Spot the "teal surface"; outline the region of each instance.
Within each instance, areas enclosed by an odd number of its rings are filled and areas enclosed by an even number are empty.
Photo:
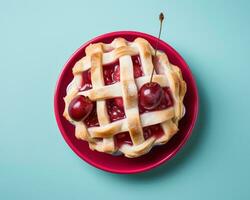
[[[82,199],[104,199],[114,200],[143,199],[147,200],[156,199],[201,199],[205,200],[216,199],[237,199],[246,200],[250,199],[250,132],[249,128],[250,112],[250,67],[249,63],[250,41],[250,1],[217,0],[147,1],[83,1],[20,1],[14,0],[6,1],[0,0],[0,89],[1,93],[0,106],[0,200],[17,199]],[[53,109],[53,94],[56,81],[63,65],[72,53],[83,43],[94,37],[107,32],[119,30],[135,30],[157,35],[158,29],[158,15],[161,10],[167,15],[161,38],[170,44],[182,55],[189,65],[197,81],[200,98],[200,110],[199,119],[192,137],[176,157],[166,164],[150,172],[136,175],[117,175],[104,172],[89,166],[74,154],[61,137],[54,118]]]

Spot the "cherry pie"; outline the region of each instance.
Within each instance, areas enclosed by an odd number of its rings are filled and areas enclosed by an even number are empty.
[[[183,103],[183,99],[186,92],[186,84],[183,79],[180,69],[176,66],[170,63],[166,54],[160,51],[154,56],[155,51],[148,41],[142,38],[137,38],[132,43],[122,38],[116,38],[109,44],[100,43],[90,44],[85,50],[86,56],[79,60],[74,66],[72,70],[74,77],[67,89],[67,93],[64,99],[65,103],[64,117],[75,126],[75,136],[79,139],[87,141],[91,149],[106,153],[115,154],[123,153],[127,157],[138,157],[149,152],[153,146],[167,143],[178,130],[178,123],[185,113],[185,109]],[[149,83],[151,73],[155,66],[155,71],[151,83]],[[151,86],[151,91],[152,95],[147,96],[150,92],[148,88],[144,88],[147,83]],[[160,85],[161,91],[157,90]]]

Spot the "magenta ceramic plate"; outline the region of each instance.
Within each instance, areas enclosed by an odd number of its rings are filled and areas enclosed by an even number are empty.
[[[114,156],[90,150],[86,142],[76,139],[74,135],[74,127],[66,120],[64,118],[62,114],[64,109],[64,103],[63,98],[66,94],[66,88],[73,77],[71,70],[76,62],[85,55],[85,48],[91,43],[101,42],[110,43],[115,37],[122,37],[129,41],[133,41],[135,38],[140,37],[144,38],[150,42],[153,47],[156,43],[157,38],[153,36],[143,33],[131,31],[120,31],[105,34],[95,38],[81,46],[69,59],[64,66],[57,83],[54,98],[54,110],[57,123],[64,139],[74,152],[81,158],[88,163],[100,169],[114,173],[129,174],[143,172],[154,168],[167,161],[173,157],[187,141],[190,136],[196,121],[198,113],[198,94],[195,82],[191,72],[183,58],[169,45],[161,40],[159,43],[159,49],[163,51],[168,55],[170,62],[180,67],[183,74],[183,77],[187,84],[187,92],[184,101],[186,109],[186,113],[184,117],[180,122],[179,127],[179,131],[166,145],[155,147],[147,154],[138,158],[129,159],[123,156]]]

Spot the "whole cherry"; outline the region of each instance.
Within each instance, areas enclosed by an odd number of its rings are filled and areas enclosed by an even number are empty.
[[[93,104],[91,100],[87,97],[83,96],[79,95],[81,96],[76,96],[70,103],[68,109],[69,114],[72,119],[76,121],[80,121],[86,119],[89,115],[93,109]]]
[[[142,107],[148,110],[152,110],[156,108],[160,103],[163,97],[164,97],[164,93],[163,90],[159,84],[155,82],[150,82],[146,83],[140,88],[139,93],[139,102]]]

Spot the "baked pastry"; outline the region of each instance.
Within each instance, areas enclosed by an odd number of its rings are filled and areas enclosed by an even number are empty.
[[[136,38],[132,43],[122,38],[116,38],[109,44],[99,43],[91,44],[85,49],[86,55],[75,64],[72,70],[74,77],[68,87],[64,98],[65,104],[64,117],[75,126],[75,136],[79,139],[87,141],[91,149],[106,153],[115,154],[121,153],[130,158],[134,157],[138,157],[150,151],[153,146],[167,143],[178,130],[178,123],[185,113],[185,109],[183,103],[183,99],[186,92],[186,84],[178,67],[170,63],[166,54],[160,51],[154,56],[155,51],[148,41],[142,38]],[[143,96],[148,94],[144,87],[149,81],[153,66],[155,70],[152,80],[152,96],[148,99]],[[154,87],[160,87],[161,91],[158,99],[158,93],[154,91]],[[153,102],[153,106],[146,107],[150,101]]]

